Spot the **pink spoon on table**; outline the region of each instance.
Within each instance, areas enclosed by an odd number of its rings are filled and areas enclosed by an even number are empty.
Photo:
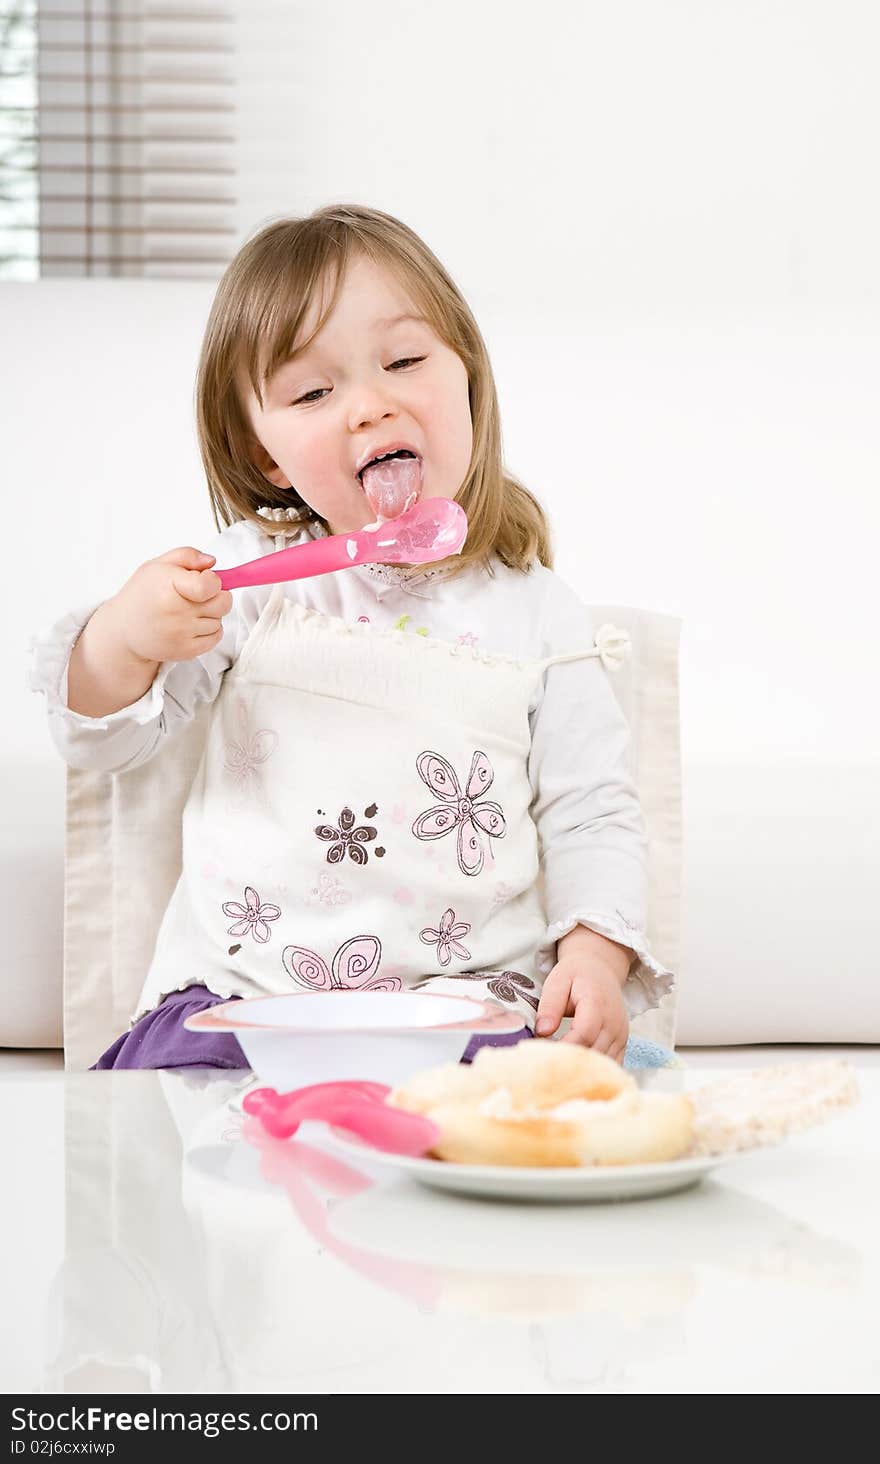
[[[282,1094],[271,1088],[254,1089],[245,1095],[242,1105],[246,1113],[258,1119],[273,1138],[287,1138],[293,1135],[304,1120],[320,1120],[352,1132],[374,1147],[387,1152],[417,1157],[426,1153],[440,1137],[440,1130],[434,1123],[420,1115],[388,1106],[384,1100],[391,1089],[383,1085],[364,1082],[333,1082],[313,1085]]]
[[[439,497],[419,501],[412,508],[376,527],[335,535],[268,554],[239,566],[216,571],[224,589],[270,584],[319,575],[359,565],[379,562],[414,564],[434,562],[460,551],[467,534],[467,520],[464,510],[455,501]]]

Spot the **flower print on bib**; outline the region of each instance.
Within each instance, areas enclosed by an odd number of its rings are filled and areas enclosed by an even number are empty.
[[[299,946],[288,946],[283,953],[284,966],[293,981],[308,990],[376,990],[397,991],[402,987],[399,977],[379,975],[382,951],[380,942],[373,936],[357,936],[346,941],[335,954],[329,967],[319,954]]]
[[[515,971],[482,971],[472,972],[459,972],[445,988],[449,994],[455,994],[455,983],[459,983],[459,990],[466,992],[467,988],[463,983],[476,981],[484,985],[489,993],[508,1005],[514,1005],[518,1002],[526,1002],[537,1012],[540,989],[531,978]],[[437,984],[430,978],[426,978],[434,989]],[[416,986],[423,986],[427,982],[420,982]]]
[[[366,865],[368,861],[368,851],[365,845],[377,838],[377,829],[371,825],[365,824],[357,827],[354,812],[346,806],[339,815],[338,827],[326,824],[316,825],[314,832],[318,838],[330,844],[326,854],[326,859],[329,864],[336,864],[344,860],[347,854],[354,863],[360,866]]]
[[[420,931],[419,936],[424,943],[437,946],[437,959],[442,966],[447,966],[453,954],[466,961],[470,959],[470,953],[461,943],[461,939],[469,933],[471,925],[463,922],[455,923],[455,912],[449,907],[440,919],[439,929],[428,927]]]
[[[492,785],[494,774],[486,752],[475,751],[464,791],[451,765],[437,752],[423,752],[417,760],[419,774],[430,790],[445,802],[422,813],[413,824],[413,832],[416,838],[427,840],[438,839],[457,828],[457,856],[460,869],[466,874],[478,875],[484,864],[484,834],[487,839],[504,837],[506,824],[502,810],[497,803],[481,800],[481,795]]]
[[[339,988],[436,990],[488,999],[514,1010],[532,1027],[541,984],[536,955],[547,926],[538,887],[540,860],[528,771],[530,706],[544,670],[554,660],[516,660],[406,631],[349,623],[305,607],[276,585],[217,698],[202,759],[184,811],[182,871],[159,933],[138,1013],[150,1010],[169,991],[200,981],[220,996],[254,996]],[[232,743],[236,767],[255,764],[261,796],[238,808],[228,799]],[[228,852],[222,891],[204,873],[219,842]],[[241,932],[234,954],[229,942],[232,925]]]
[[[228,928],[228,935],[233,936],[242,936],[251,935],[258,942],[265,943],[269,941],[271,933],[269,923],[279,919],[282,913],[278,905],[262,903],[259,894],[249,885],[245,890],[245,905],[228,901],[222,906],[224,914],[234,918],[236,923]]]
[[[247,701],[241,698],[230,715],[231,734],[225,745],[224,766],[227,772],[231,804],[241,807],[261,796],[263,766],[268,760],[277,745],[278,737],[274,730],[263,727],[255,729],[251,726]]]

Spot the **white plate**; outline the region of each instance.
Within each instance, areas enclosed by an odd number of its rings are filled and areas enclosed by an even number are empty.
[[[488,1198],[560,1202],[621,1201],[676,1192],[695,1186],[711,1170],[733,1156],[704,1156],[649,1164],[574,1168],[536,1168],[455,1164],[438,1160],[404,1157],[380,1151],[337,1129],[329,1129],[334,1144],[360,1161],[414,1180],[429,1187]]]

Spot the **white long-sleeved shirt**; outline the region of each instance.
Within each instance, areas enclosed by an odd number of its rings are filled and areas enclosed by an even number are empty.
[[[634,951],[624,995],[630,1017],[655,1006],[673,984],[673,974],[649,952],[646,934],[647,830],[630,769],[630,731],[600,660],[592,657],[547,667],[530,706],[529,776],[534,795],[531,811],[538,833],[550,946],[580,923]],[[337,618],[474,646],[485,652],[535,660],[593,646],[595,629],[579,596],[558,576],[535,560],[528,575],[512,570],[493,555],[492,574],[477,566],[453,579],[442,569],[368,565],[286,583],[285,592],[306,606]],[[237,658],[273,587],[269,585],[236,590],[219,645],[196,660],[162,663],[150,688],[138,701],[107,716],[87,717],[67,706],[67,671],[72,648],[97,604],[75,610],[31,638],[29,685],[46,695],[50,734],[63,759],[72,767],[118,773],[145,762],[194,715],[200,704],[216,699],[225,673]],[[321,524],[290,524],[283,510],[266,511],[266,532],[245,520],[226,527],[207,548],[219,570],[252,560],[286,544],[304,543],[327,533]],[[553,962],[544,960],[542,974],[548,974]]]

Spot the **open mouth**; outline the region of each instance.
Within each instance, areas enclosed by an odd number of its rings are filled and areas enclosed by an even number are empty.
[[[405,449],[399,449],[390,453],[374,458],[360,469],[356,475],[363,488],[364,484],[364,476],[368,471],[376,468],[380,465],[397,460],[414,460],[421,463],[417,455]]]
[[[423,486],[424,466],[421,457],[407,449],[399,449],[369,461],[357,475],[363,491],[377,520],[385,520],[397,517],[418,500]]]

